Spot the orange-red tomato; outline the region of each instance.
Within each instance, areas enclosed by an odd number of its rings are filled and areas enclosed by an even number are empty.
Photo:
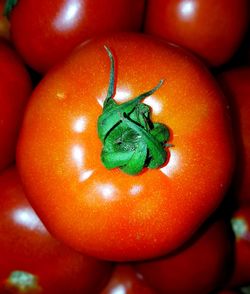
[[[142,276],[149,285],[159,293],[184,294],[204,294],[213,293],[224,285],[232,272],[233,254],[233,240],[229,224],[221,220],[210,224],[184,246],[184,247],[172,254],[155,260],[143,262],[136,265],[136,269]]]
[[[181,49],[151,37],[138,34],[124,33],[99,38],[83,45],[70,57],[48,74],[35,90],[28,106],[19,140],[17,156],[18,165],[28,198],[43,221],[53,234],[77,250],[102,258],[121,261],[143,259],[163,254],[175,249],[188,239],[220,203],[231,179],[234,157],[228,111],[224,98],[213,78],[198,60]],[[169,127],[171,135],[168,143],[174,146],[167,147],[168,157],[166,163],[157,169],[146,169],[141,173],[133,176],[126,174],[117,168],[109,170],[103,166],[100,158],[102,147],[97,131],[97,121],[102,112],[102,105],[107,93],[111,63],[104,45],[108,46],[115,57],[115,99],[118,103],[126,101],[154,87],[160,79],[164,79],[163,85],[153,94],[144,100],[145,104],[150,106],[152,119]],[[121,121],[129,120],[120,113]],[[133,151],[138,146],[130,146]]]
[[[144,10],[144,0],[48,0],[37,1],[29,0],[18,0],[17,4],[13,9],[10,16],[11,32],[11,38],[18,51],[27,63],[31,67],[39,72],[44,73],[51,67],[63,59],[78,45],[82,42],[99,34],[114,31],[138,31],[141,29]]]
[[[210,65],[217,66],[226,63],[233,55],[239,46],[245,33],[247,27],[249,14],[249,5],[248,0],[204,0],[149,0],[148,2],[145,20],[145,32],[156,35],[189,49],[198,55]]]
[[[105,288],[101,293],[102,294],[113,294],[117,293],[128,294],[157,294],[153,289],[149,287],[138,273],[129,265],[117,264],[109,282]]]
[[[108,281],[112,269],[111,264],[97,260],[74,251],[54,239],[48,232],[28,202],[23,191],[19,177],[15,168],[10,168],[0,175],[0,212],[1,216],[0,227],[0,292],[2,293],[53,294],[59,293],[64,294],[72,293],[76,294],[85,293],[99,293]]]
[[[238,148],[237,153],[237,172],[235,178],[235,192],[236,200],[242,203],[250,203],[250,133],[250,119],[249,121],[250,113],[250,67],[244,67],[240,68],[236,68],[232,70],[225,72],[218,77],[232,106],[233,121],[235,130],[235,140],[237,143]]]
[[[15,161],[15,151],[18,134],[25,107],[31,92],[31,81],[29,75],[22,62],[13,49],[11,49],[4,41],[0,41],[0,74],[1,78],[0,83],[0,171],[2,170]]]

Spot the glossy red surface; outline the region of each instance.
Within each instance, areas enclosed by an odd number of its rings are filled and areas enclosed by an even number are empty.
[[[236,68],[227,72],[224,72],[219,78],[220,82],[224,89],[226,95],[231,104],[232,113],[233,117],[233,122],[235,130],[235,140],[237,143],[238,148],[237,153],[237,170],[235,182],[235,194],[236,200],[240,203],[250,203],[250,118],[250,67],[244,67],[242,68]]]
[[[31,81],[28,73],[21,60],[13,49],[9,47],[9,45],[3,41],[0,41],[0,74],[1,78],[0,83],[0,172],[9,165],[15,161],[15,152],[18,134],[26,105],[31,92]]]
[[[1,216],[0,227],[0,293],[27,293],[62,294],[99,293],[102,288],[108,280],[111,272],[111,265],[83,255],[74,251],[52,238],[26,199],[21,185],[20,180],[15,168],[10,168],[0,175],[0,212]]]
[[[157,294],[153,289],[149,287],[138,273],[136,273],[134,269],[129,265],[117,264],[119,265],[116,265],[115,269],[109,282],[105,288],[101,293],[102,294],[120,294],[118,293],[127,294]]]
[[[54,1],[48,0],[39,1],[27,0],[19,0],[12,12],[10,20],[11,24],[11,34],[12,40],[18,50],[24,59],[31,67],[40,72],[44,73],[51,67],[67,56],[77,45],[86,40],[100,34],[112,31],[137,31],[141,29],[144,6],[144,0],[58,0]]]
[[[210,65],[217,66],[227,62],[232,56],[238,48],[247,28],[249,13],[249,4],[247,0],[194,0],[148,0],[147,11],[145,21],[145,32],[163,37],[169,41],[177,44],[189,49],[206,61]]]
[[[27,110],[18,145],[17,161],[23,182],[29,199],[39,215],[51,232],[77,250],[102,258],[120,261],[143,259],[163,254],[181,246],[217,207],[223,198],[231,179],[234,157],[227,105],[215,81],[203,65],[180,49],[150,37],[136,34],[118,34],[100,38],[81,47],[67,60],[48,74],[34,91]],[[161,169],[148,169],[136,176],[130,176],[117,169],[107,170],[103,165],[100,158],[102,145],[97,133],[97,120],[102,111],[102,104],[106,95],[109,81],[110,61],[103,45],[109,46],[114,54],[117,72],[115,101],[126,101],[152,88],[163,78],[166,82],[151,96],[144,101],[152,107],[152,120],[166,125],[170,128],[173,147],[169,148],[169,160]]]
[[[231,268],[233,256],[233,244],[228,224],[223,221],[218,221],[204,230],[186,245],[174,254],[155,260],[141,263],[135,267],[148,284],[159,293],[184,294],[201,294],[215,293],[225,282],[231,272]]]

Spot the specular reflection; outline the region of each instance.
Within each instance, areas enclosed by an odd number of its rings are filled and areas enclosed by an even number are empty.
[[[143,189],[143,186],[139,185],[133,185],[130,189],[129,191],[130,195],[135,196],[139,194],[140,194]]]
[[[181,19],[185,19],[187,20],[193,18],[193,17],[195,13],[197,8],[197,4],[196,1],[192,0],[185,0],[181,2],[179,6],[179,10],[178,10],[181,17]]]
[[[117,190],[116,188],[113,184],[109,183],[104,183],[96,186],[97,191],[100,196],[105,200],[112,200],[116,199],[114,197],[117,193],[116,194]]]
[[[113,96],[114,100],[118,103],[121,103],[127,100],[129,100],[133,98],[136,98],[131,96],[131,91],[128,89],[124,89],[119,88],[117,89],[116,90],[114,98]],[[97,99],[98,104],[102,107],[107,94],[106,91],[101,97]]]
[[[126,294],[127,292],[126,287],[122,285],[118,285],[113,289],[111,290],[110,294]]]
[[[83,166],[84,152],[83,148],[79,144],[78,146],[77,144],[73,146],[71,151],[72,159],[77,167],[77,168],[81,168]]]
[[[180,157],[179,153],[175,150],[173,150],[171,149],[170,153],[170,157],[168,163],[162,168],[159,170],[162,172],[167,176],[170,177],[174,175],[176,171],[180,169]]]
[[[84,12],[84,6],[83,8],[84,1],[74,0],[67,0],[64,5],[58,13],[53,23],[54,27],[59,31],[66,31],[71,29],[76,26],[79,20]]]
[[[82,117],[78,117],[73,123],[73,126],[72,127],[73,131],[77,133],[81,133],[85,131],[86,130],[87,122],[86,118],[84,116],[80,116]]]
[[[30,230],[38,230],[44,232],[46,232],[46,230],[44,226],[38,217],[33,210],[33,209],[25,207],[17,209],[14,210],[12,215],[13,219],[17,224]]]
[[[148,97],[144,100],[145,104],[149,105],[152,109],[152,112],[155,114],[160,114],[158,113],[162,112],[162,107],[163,109],[162,103],[153,96],[150,96]]]

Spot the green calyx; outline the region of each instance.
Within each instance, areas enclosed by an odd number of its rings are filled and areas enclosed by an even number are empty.
[[[169,140],[170,134],[168,128],[164,125],[160,123],[155,123],[150,120],[150,107],[141,101],[151,95],[160,88],[163,83],[163,79],[151,90],[144,93],[133,99],[121,104],[117,104],[113,98],[115,93],[114,68],[114,59],[110,50],[105,46],[107,52],[111,63],[109,89],[103,107],[103,112],[98,119],[98,135],[103,144],[101,159],[104,165],[108,170],[117,167],[127,174],[134,175],[140,173],[144,167],[153,168],[157,168],[164,164],[167,158],[166,147],[172,146],[166,142]]]
[[[4,10],[3,14],[8,17],[12,10],[15,5],[17,4],[18,0],[6,0],[4,8]]]
[[[5,286],[6,290],[10,290],[10,293],[40,293],[42,292],[42,288],[40,286],[38,282],[38,277],[28,272],[24,271],[16,270],[17,271],[12,271],[9,276],[5,283]]]

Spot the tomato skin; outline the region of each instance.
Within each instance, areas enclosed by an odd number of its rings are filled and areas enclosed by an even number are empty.
[[[12,48],[4,41],[0,41],[0,74],[1,78],[0,85],[0,153],[0,172],[15,160],[15,151],[18,134],[25,107],[32,89],[30,77],[21,60]]]
[[[132,267],[131,265],[123,264],[117,264],[115,268],[111,278],[109,282],[103,291],[101,291],[101,294],[110,294],[118,292],[116,293],[131,294],[157,294],[154,290],[149,287],[145,282],[135,271]]]
[[[235,266],[233,275],[231,280],[229,284],[232,287],[236,287],[240,286],[249,285],[250,281],[250,223],[250,205],[246,206],[243,206],[237,209],[234,213],[232,217],[233,226],[235,233],[235,239],[236,243],[235,248]]]
[[[14,167],[7,170],[0,175],[0,191],[1,195],[0,199],[1,203],[0,209],[1,213],[0,232],[0,288],[1,294],[4,289],[6,280],[10,273],[16,270],[20,270],[28,272],[38,277],[39,284],[43,291],[41,293],[98,293],[110,276],[111,266],[109,263],[98,261],[92,258],[83,255],[70,249],[53,238],[48,232],[37,216],[25,197],[21,184],[19,176]]]
[[[181,49],[146,35],[124,33],[96,39],[82,46],[62,64],[46,75],[33,93],[26,114],[19,140],[17,155],[18,167],[29,199],[43,221],[52,233],[74,248],[100,258],[121,261],[144,259],[167,253],[181,245],[220,204],[231,178],[234,156],[228,112],[224,98],[213,78],[200,62]],[[148,170],[137,176],[126,175],[118,169],[108,170],[102,165],[100,158],[102,145],[97,135],[97,119],[103,110],[100,105],[106,96],[109,79],[110,62],[104,47],[105,44],[114,52],[117,70],[116,101],[128,100],[153,87],[163,78],[167,79],[160,89],[144,102],[152,106],[152,120],[168,125],[171,131],[174,147],[169,149],[170,155],[168,164],[161,169]]]
[[[250,203],[250,195],[249,191],[250,187],[250,123],[249,119],[250,111],[250,67],[243,67],[231,70],[230,70],[221,74],[218,78],[232,106],[233,115],[235,131],[235,139],[238,145],[237,156],[237,173],[235,179],[235,196],[237,201],[242,204],[246,203]]]
[[[182,248],[171,255],[154,260],[137,264],[136,269],[150,286],[158,292],[156,293],[187,294],[214,293],[214,291],[223,285],[231,272],[231,267],[233,256],[233,247],[232,236],[229,225],[221,220],[211,224],[203,230]]]
[[[191,50],[199,56],[210,65],[214,66],[218,66],[227,62],[235,52],[239,46],[246,30],[248,22],[248,0],[242,0],[237,1],[233,0],[223,0],[219,1],[215,0],[167,0],[148,0],[145,22],[145,32],[159,36],[164,38],[171,42],[175,43]]]
[[[67,56],[74,48],[82,42],[99,34],[112,31],[137,31],[141,28],[144,9],[144,0],[57,0],[52,2],[49,0],[38,1],[28,0],[19,0],[17,4],[12,11],[10,20],[11,26],[11,38],[16,47],[28,65],[39,72],[44,73],[51,67]]]

